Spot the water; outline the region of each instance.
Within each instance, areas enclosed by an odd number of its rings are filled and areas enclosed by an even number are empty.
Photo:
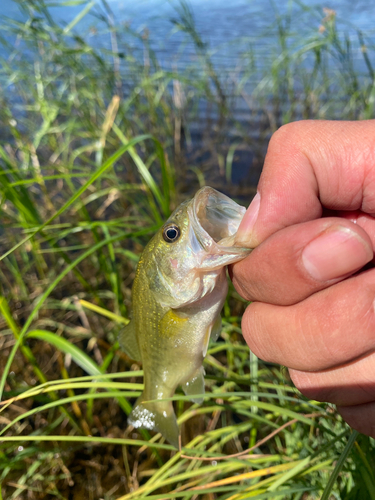
[[[190,0],[189,5],[192,11],[196,28],[207,49],[227,96],[231,99],[230,107],[236,121],[242,128],[244,134],[256,141],[259,127],[253,126],[257,119],[254,102],[247,102],[243,96],[231,95],[231,89],[240,82],[248,70],[250,74],[244,85],[244,94],[251,96],[255,87],[261,84],[260,76],[270,60],[274,61],[280,53],[280,43],[276,19],[278,15],[284,16],[282,22],[283,30],[290,35],[288,41],[290,52],[297,51],[311,36],[316,36],[327,13],[322,7],[336,11],[336,21],[339,35],[347,34],[353,47],[354,69],[359,74],[366,69],[358,38],[357,30],[365,32],[367,46],[375,47],[375,3],[367,0],[328,0],[323,3],[317,0],[306,1],[306,10],[301,3],[288,1],[222,0]],[[113,13],[113,18],[116,24],[140,34],[147,34],[151,48],[155,51],[159,64],[165,69],[184,71],[187,67],[197,65],[197,50],[190,38],[176,29],[172,20],[177,18],[181,7],[178,1],[158,0],[107,0]],[[91,44],[111,49],[111,42],[106,24],[97,19],[101,15],[108,16],[102,4],[99,0],[97,4],[78,26],[77,31],[80,35],[89,37]],[[232,180],[237,183],[241,182],[254,156],[254,151],[246,147],[236,152]],[[50,13],[57,22],[67,25],[85,6],[61,7],[56,0],[45,1],[51,4]],[[23,15],[14,0],[0,0],[0,11],[3,19],[8,16],[22,20]],[[197,121],[191,125],[190,131],[194,146],[202,146],[202,125],[207,128],[207,121]],[[209,115],[214,122],[217,118],[217,110],[207,111],[207,102],[201,102],[199,109],[201,116]],[[139,53],[139,60],[143,58],[143,46],[134,36],[127,39]],[[249,70],[249,54],[253,50],[257,55],[257,71]],[[237,140],[235,127],[228,126],[229,143]],[[204,162],[209,154],[206,149],[202,154],[202,158],[192,157],[193,162]],[[94,24],[98,25],[95,34],[89,27]],[[250,182],[256,183],[257,172]],[[305,63],[307,68],[310,63],[308,57]]]
[[[336,13],[337,24],[339,33],[349,33],[353,44],[358,43],[354,27],[368,34],[371,41],[375,43],[375,3],[367,0],[330,0],[323,2],[316,0],[308,0],[305,4],[308,9],[304,13],[298,2],[265,0],[261,1],[247,0],[190,0],[189,5],[192,10],[197,30],[210,49],[216,64],[225,71],[230,72],[235,68],[236,56],[251,45],[258,51],[263,51],[265,57],[271,53],[277,36],[277,28],[274,22],[275,14],[291,14],[292,22],[287,30],[302,38],[312,30],[318,30],[325,15],[323,8],[333,9]],[[174,29],[171,22],[179,8],[179,0],[107,0],[113,12],[116,23],[123,23],[140,33],[147,28],[153,48],[164,65],[176,64],[176,60],[185,64],[195,57],[194,46],[188,42],[182,51],[181,44],[183,36]],[[55,5],[64,0],[47,2],[51,4],[50,11],[54,19],[66,25],[82,10],[83,6],[59,7]],[[0,0],[0,11],[2,18],[6,16],[22,18],[20,10],[14,0]],[[84,27],[96,21],[94,15],[88,15],[83,22]],[[104,12],[101,2],[97,0],[97,6],[91,12]],[[79,26],[81,34],[82,22]]]
[[[254,51],[257,55],[257,61],[265,64],[276,56],[280,51],[278,29],[276,21],[278,15],[290,14],[290,22],[282,21],[284,31],[290,35],[289,40],[295,50],[310,37],[317,33],[325,16],[324,8],[333,9],[336,13],[336,21],[339,34],[347,34],[353,46],[354,62],[355,70],[359,72],[366,70],[358,41],[357,29],[366,34],[366,44],[375,46],[375,3],[367,0],[328,0],[324,2],[317,0],[309,0],[304,4],[298,1],[282,0],[265,0],[261,1],[249,0],[190,0],[188,4],[193,12],[194,23],[207,48],[215,69],[219,71],[221,81],[241,78],[249,62],[249,51]],[[146,34],[161,66],[165,69],[181,70],[195,63],[197,58],[196,48],[189,37],[177,30],[172,21],[178,17],[181,6],[178,0],[107,0],[113,13],[113,18],[116,24],[140,34]],[[111,43],[106,25],[98,20],[99,16],[108,17],[101,0],[97,0],[97,4],[79,24],[76,30],[81,36],[86,34],[90,39],[91,44],[111,49]],[[61,7],[63,0],[45,0],[53,18],[63,25],[67,25],[86,5]],[[7,16],[20,19],[25,17],[14,0],[0,0],[0,14],[3,19]],[[97,24],[98,30],[95,36],[89,29],[93,24]],[[137,41],[133,38],[132,43],[137,49]],[[139,42],[139,50],[143,50]]]

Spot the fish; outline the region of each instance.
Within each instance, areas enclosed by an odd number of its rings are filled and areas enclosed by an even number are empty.
[[[194,403],[202,403],[204,392],[204,370],[202,364],[208,348],[209,340],[216,340],[221,331],[221,310],[227,294],[228,286],[226,274],[226,266],[245,258],[252,250],[236,244],[236,233],[246,209],[225,195],[206,185],[198,191],[193,198],[182,203],[173,213],[146,246],[139,259],[132,288],[131,320],[119,334],[119,343],[129,357],[142,363],[144,375],[144,389],[127,420],[135,428],[142,428],[159,432],[169,443],[178,448],[179,442],[179,430],[171,399],[179,385]]]

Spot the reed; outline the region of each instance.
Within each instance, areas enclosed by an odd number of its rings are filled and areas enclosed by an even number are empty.
[[[374,440],[353,433],[329,406],[305,399],[291,386],[285,370],[250,357],[241,335],[240,323],[245,304],[231,287],[224,309],[223,330],[219,341],[211,344],[205,362],[207,392],[202,406],[192,404],[179,392],[174,399],[182,434],[183,449],[177,452],[158,435],[136,432],[126,426],[126,416],[142,388],[142,370],[119,349],[117,336],[128,315],[134,270],[143,246],[178,203],[206,182],[249,201],[255,183],[240,188],[231,183],[239,150],[251,151],[255,176],[259,174],[270,133],[284,123],[301,118],[373,118],[374,94],[373,48],[365,34],[353,28],[358,43],[338,30],[336,16],[331,10],[323,14],[296,3],[285,15],[278,12],[275,3],[269,29],[278,32],[272,54],[265,59],[250,38],[243,43],[236,73],[227,81],[216,68],[211,48],[199,33],[188,2],[178,4],[171,23],[196,50],[198,60],[182,69],[164,69],[152,49],[152,32],[137,32],[116,22],[108,4],[84,0],[60,2],[80,8],[76,18],[60,26],[51,15],[52,0],[17,0],[25,20],[3,19],[0,26],[1,53],[0,86],[0,355],[0,499],[84,498],[113,500],[182,498],[186,499],[305,498],[375,498]],[[322,27],[303,34],[295,33],[295,16],[304,16]],[[363,73],[358,71],[353,55],[359,46],[363,59]],[[246,120],[235,112],[239,99],[246,110]],[[199,145],[194,138],[198,120],[201,124]],[[238,454],[251,447],[251,452],[222,459],[223,455]],[[86,22],[93,13],[97,24]]]

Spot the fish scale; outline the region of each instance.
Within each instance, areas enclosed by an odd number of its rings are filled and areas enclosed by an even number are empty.
[[[235,235],[246,209],[212,188],[206,186],[198,191],[193,199],[186,201],[176,209],[163,226],[145,247],[138,264],[132,290],[132,306],[131,321],[122,331],[119,338],[121,346],[130,357],[142,362],[144,374],[144,389],[128,419],[128,423],[137,428],[144,428],[160,432],[177,449],[179,440],[179,431],[172,402],[165,399],[172,398],[179,385],[193,402],[202,402],[204,391],[204,371],[202,365],[210,337],[215,340],[220,332],[220,314],[227,292],[226,266],[245,258],[251,250],[235,245]]]

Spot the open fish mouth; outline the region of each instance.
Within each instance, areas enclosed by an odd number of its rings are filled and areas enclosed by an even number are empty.
[[[206,186],[199,190],[196,194],[190,207],[191,226],[195,237],[201,248],[212,256],[227,256],[228,264],[240,259],[250,252],[250,249],[236,246],[235,239],[236,234],[241,221],[247,209],[241,206],[225,195],[210,187]]]

